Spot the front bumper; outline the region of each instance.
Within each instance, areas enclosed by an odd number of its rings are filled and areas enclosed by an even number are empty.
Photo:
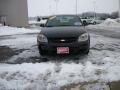
[[[41,51],[43,51],[48,54],[57,54],[57,47],[69,47],[69,54],[78,53],[82,52],[80,53],[84,52],[84,51],[89,49],[90,45],[90,41],[88,39],[87,41],[81,42],[67,43],[40,43],[38,40],[38,47],[41,53]]]

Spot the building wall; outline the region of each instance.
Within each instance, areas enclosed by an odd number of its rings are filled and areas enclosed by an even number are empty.
[[[4,0],[0,0],[0,16],[5,14],[3,10],[7,9],[5,7],[4,9],[5,5],[4,7],[5,4],[5,1]]]
[[[28,25],[28,11],[27,0],[0,0],[0,16],[5,16],[6,18],[6,24],[9,25],[13,26],[24,27]]]

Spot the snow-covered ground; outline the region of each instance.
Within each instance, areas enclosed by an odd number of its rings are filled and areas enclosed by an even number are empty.
[[[62,86],[71,84],[72,83],[76,84],[84,82],[93,82],[97,81],[99,83],[103,82],[104,83],[109,82],[116,81],[120,80],[120,71],[119,73],[120,67],[120,40],[106,37],[100,35],[90,34],[91,36],[91,49],[89,55],[82,56],[78,56],[76,60],[75,57],[71,58],[48,58],[49,62],[33,63],[27,63],[25,62],[30,60],[31,57],[35,61],[39,60],[40,56],[38,52],[37,45],[37,39],[36,41],[37,34],[35,33],[39,33],[39,30],[30,30],[23,28],[22,29],[7,27],[2,27],[4,26],[0,27],[0,36],[2,36],[2,39],[0,39],[0,46],[4,46],[12,48],[12,49],[23,50],[23,51],[18,54],[11,57],[6,61],[9,62],[19,62],[20,60],[24,63],[20,64],[5,64],[1,63],[0,66],[0,90],[59,90]],[[5,36],[5,39],[3,35],[12,35],[10,36]],[[95,89],[95,86],[93,90],[97,90],[99,88]],[[33,34],[28,34],[26,33],[31,33]],[[16,35],[16,34],[20,34],[21,35]],[[86,88],[88,87],[90,86],[86,86]],[[85,90],[89,90],[91,89],[87,89]],[[102,90],[104,89],[99,89]]]
[[[109,19],[107,19],[103,22],[100,24],[98,25],[103,26],[116,27],[114,26],[119,27],[120,27],[120,23],[118,22],[116,21],[118,20],[107,18]]]
[[[88,27],[92,29],[100,29],[113,31],[118,32],[120,32],[120,19],[119,18],[117,19],[108,19],[110,18],[106,19],[103,23],[95,25],[89,25]]]
[[[33,30],[22,28],[11,27],[5,26],[0,26],[0,36],[9,35],[13,35],[17,34],[15,35],[20,34],[25,34],[28,33],[26,34],[35,33],[39,33],[41,31],[39,30]]]

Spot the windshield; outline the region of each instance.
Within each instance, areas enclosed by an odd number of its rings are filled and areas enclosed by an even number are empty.
[[[49,18],[46,24],[46,27],[53,27],[66,26],[81,26],[82,24],[80,18],[77,16],[72,15],[74,16],[70,15],[72,16],[70,16],[65,15],[61,16],[53,16]]]

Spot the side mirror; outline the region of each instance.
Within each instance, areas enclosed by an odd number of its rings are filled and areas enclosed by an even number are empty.
[[[45,27],[45,24],[40,24],[40,27]]]
[[[88,25],[86,20],[83,20],[83,26],[87,26]]]

